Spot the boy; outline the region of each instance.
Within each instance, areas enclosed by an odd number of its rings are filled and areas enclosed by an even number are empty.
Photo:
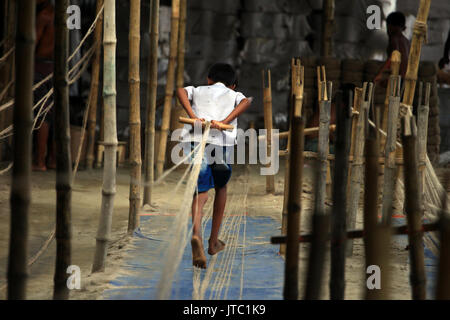
[[[382,87],[386,87],[388,79],[389,78],[383,77],[383,71],[390,69],[390,59],[391,55],[394,50],[398,50],[401,55],[401,62],[399,72],[400,76],[404,78],[406,74],[408,62],[409,54],[410,43],[408,39],[403,35],[403,32],[406,28],[406,20],[404,14],[400,12],[393,12],[388,15],[386,20],[387,26],[387,31],[389,38],[389,42],[387,50],[388,59],[382,67],[376,77],[375,77],[374,81],[377,85],[379,83]]]
[[[177,96],[181,104],[190,118],[202,121],[206,120],[211,121],[211,128],[219,129],[220,124],[231,124],[235,128],[231,131],[220,131],[212,130],[206,142],[216,148],[223,148],[226,154],[226,147],[231,147],[236,144],[237,128],[237,117],[250,106],[250,101],[242,93],[234,91],[237,81],[235,71],[229,64],[217,63],[210,68],[207,79],[207,86],[200,86],[196,88],[192,86],[177,89]],[[202,210],[208,199],[208,190],[214,187],[215,191],[214,205],[212,223],[208,252],[211,256],[224,249],[225,243],[217,238],[219,232],[225,208],[227,195],[227,184],[231,176],[231,166],[226,163],[221,165],[207,164],[204,154],[198,180],[198,193],[194,197],[192,207],[193,236],[191,240],[193,260],[193,265],[200,268],[206,268],[206,257],[204,253],[201,231]],[[189,132],[190,125],[185,125],[185,134],[182,134],[183,141],[201,142],[193,136]],[[214,135],[214,131],[220,133]]]

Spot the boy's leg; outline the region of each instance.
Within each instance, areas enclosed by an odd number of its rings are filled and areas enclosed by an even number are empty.
[[[206,268],[206,257],[204,253],[203,244],[201,233],[201,223],[203,212],[203,208],[208,199],[208,194],[206,191],[194,196],[192,207],[192,215],[193,231],[193,235],[191,241],[192,250],[193,266],[201,268]]]
[[[203,192],[195,195],[193,200],[192,207],[192,216],[193,232],[193,236],[197,236],[201,239],[202,238],[201,231],[201,222],[203,214],[203,208],[206,203],[208,199],[208,192]]]
[[[212,222],[211,233],[209,242],[208,254],[213,255],[224,249],[225,243],[217,238],[220,230],[227,198],[227,187],[226,185],[220,188],[215,188],[216,194],[215,194],[213,215]]]

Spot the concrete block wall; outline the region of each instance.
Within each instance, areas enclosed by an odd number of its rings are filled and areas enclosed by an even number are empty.
[[[312,9],[307,1],[286,0],[280,1],[272,1],[244,0],[241,15],[241,25],[240,34],[244,44],[240,56],[240,84],[239,89],[245,94],[254,98],[252,107],[249,111],[240,121],[240,126],[247,127],[249,121],[255,121],[257,127],[262,127],[263,121],[262,78],[262,70],[270,67],[271,73],[274,128],[287,129],[287,115],[290,87],[289,83],[291,58],[295,56],[302,56],[311,55],[312,51],[306,39],[312,31],[307,18]]]

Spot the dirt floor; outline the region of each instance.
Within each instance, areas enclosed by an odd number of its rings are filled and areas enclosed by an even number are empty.
[[[81,171],[77,175],[72,194],[72,264],[80,266],[82,276],[81,290],[72,290],[70,299],[99,299],[120,265],[124,250],[129,243],[129,239],[126,235],[128,214],[129,192],[129,172],[127,168],[120,168],[117,177],[117,192],[114,202],[115,207],[112,228],[112,241],[109,251],[106,269],[104,273],[91,274],[91,269],[95,246],[95,239],[100,211],[101,197],[102,169],[98,169],[91,172]],[[32,203],[29,224],[29,257],[33,256],[46,240],[54,227],[56,194],[55,189],[55,171],[50,171],[45,173],[33,173]],[[281,214],[283,202],[283,167],[276,178],[276,194],[265,194],[265,177],[259,175],[259,166],[249,166],[250,189],[248,196],[248,216],[269,216],[281,223]],[[53,277],[56,246],[53,240],[49,247],[30,268],[27,299],[52,299]],[[5,299],[6,295],[5,285],[7,265],[10,211],[9,207],[10,173],[0,176],[0,299]],[[392,273],[390,286],[392,299],[410,299],[408,251],[393,242],[391,263]],[[362,240],[355,240],[353,256],[347,259],[346,268],[346,299],[361,299],[365,288],[364,249]],[[153,200],[155,208],[146,208],[144,212],[153,210],[169,213],[175,213],[179,202],[183,196],[182,191],[175,195],[171,192],[181,176],[182,170],[177,170],[168,177],[165,182],[155,187]],[[302,232],[310,231],[310,219],[312,212],[312,193],[311,189],[312,171],[311,165],[306,162],[303,192],[303,205],[301,227]],[[303,296],[308,250],[308,245],[302,245],[300,255],[300,296]],[[322,294],[322,299],[328,299],[329,295],[328,285],[329,277],[329,254],[327,256]],[[244,167],[234,167],[234,177],[243,173]],[[357,219],[357,228],[362,227],[362,212],[359,212]],[[236,179],[232,179],[229,187],[232,191]],[[439,174],[450,170],[439,170]]]

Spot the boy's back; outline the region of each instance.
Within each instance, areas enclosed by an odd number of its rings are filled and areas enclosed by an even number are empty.
[[[242,93],[233,90],[227,87],[222,82],[218,82],[212,85],[196,87],[190,86],[184,88],[192,105],[192,109],[198,118],[202,118],[209,121],[214,120],[224,120],[245,97]],[[220,135],[218,133],[211,132],[211,133],[207,143],[225,146],[234,145],[237,133],[237,118],[230,123],[235,128],[231,131],[222,131]],[[190,136],[189,132],[193,126],[190,125],[185,125],[185,131],[183,135],[183,141],[197,141],[199,137]]]

